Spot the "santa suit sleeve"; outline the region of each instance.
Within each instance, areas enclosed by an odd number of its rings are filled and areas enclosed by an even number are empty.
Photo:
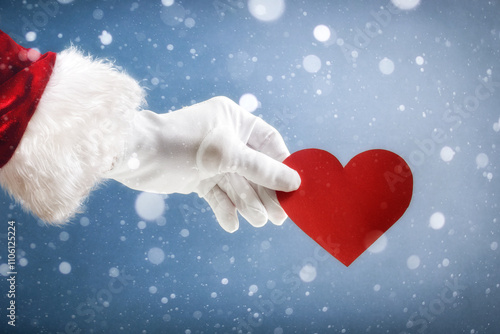
[[[12,43],[9,37],[0,31],[0,44],[8,40],[10,50],[10,54],[0,53],[0,70],[12,68],[12,57],[25,57],[25,68],[15,72],[3,73],[0,84],[0,122],[0,152],[1,156],[0,183],[4,189],[27,209],[46,222],[57,224],[66,222],[77,212],[88,195],[104,178],[124,149],[124,139],[130,129],[130,119],[144,102],[144,92],[136,81],[107,61],[93,59],[74,48],[70,48],[58,54],[49,53],[41,55]],[[20,83],[15,82],[27,71],[31,79],[21,78]],[[44,71],[36,71],[34,66],[42,64]],[[28,56],[31,51],[33,60]]]

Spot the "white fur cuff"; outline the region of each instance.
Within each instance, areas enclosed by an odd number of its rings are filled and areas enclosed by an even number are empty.
[[[17,200],[41,219],[49,223],[59,224],[65,222],[74,215],[90,192],[103,179],[104,173],[111,169],[115,160],[123,151],[125,137],[130,128],[129,121],[133,114],[144,103],[144,92],[135,80],[115,68],[111,63],[86,57],[73,47],[57,55],[53,72],[35,113],[29,123],[21,142],[12,158],[0,171],[0,184]]]

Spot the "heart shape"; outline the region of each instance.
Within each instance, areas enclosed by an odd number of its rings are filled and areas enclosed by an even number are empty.
[[[295,224],[327,251],[345,265],[348,266],[357,258],[398,220],[407,209],[411,201],[413,186],[413,177],[409,166],[401,157],[390,151],[378,149],[366,151],[357,155],[344,167],[335,156],[326,151],[317,149],[306,149],[293,153],[283,162],[299,173],[302,181],[299,189],[293,192],[277,192],[278,199],[282,207]]]

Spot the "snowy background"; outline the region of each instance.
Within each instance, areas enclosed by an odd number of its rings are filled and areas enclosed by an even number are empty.
[[[344,164],[356,154],[376,147],[396,152],[408,161],[414,173],[414,196],[408,211],[383,237],[348,268],[322,250],[290,220],[280,227],[269,224],[258,230],[243,222],[237,234],[227,234],[219,227],[207,204],[195,195],[156,196],[133,191],[111,181],[90,195],[85,212],[64,228],[45,227],[2,192],[0,199],[1,240],[0,245],[0,274],[7,274],[7,221],[13,219],[17,225],[17,333],[287,333],[500,333],[500,207],[500,156],[500,1],[403,0],[365,1],[221,0],[193,1],[167,0],[141,1],[3,0],[0,5],[0,28],[28,47],[35,47],[42,51],[61,51],[72,43],[99,57],[108,57],[148,88],[149,109],[159,112],[173,110],[219,95],[227,95],[276,127],[283,135],[291,151],[316,147],[330,151]],[[7,277],[0,277],[1,332],[14,332],[6,325]]]

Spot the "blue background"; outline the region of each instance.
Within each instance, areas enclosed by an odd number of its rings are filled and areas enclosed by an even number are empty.
[[[144,224],[134,208],[139,193],[110,181],[91,194],[84,212],[63,228],[47,227],[24,211],[5,194],[0,195],[1,244],[0,273],[6,274],[8,220],[16,220],[18,265],[16,300],[18,320],[15,330],[20,333],[184,333],[314,333],[500,333],[499,207],[500,81],[500,1],[423,1],[414,11],[397,11],[390,1],[287,1],[283,15],[273,22],[262,22],[250,14],[246,0],[177,1],[169,7],[159,1],[3,1],[0,5],[0,27],[24,46],[59,52],[72,43],[97,57],[111,58],[148,89],[148,108],[163,113],[222,94],[237,101],[245,92],[255,95],[262,105],[254,112],[281,132],[291,152],[306,148],[322,148],[336,155],[343,164],[358,153],[377,147],[396,152],[408,161],[414,174],[414,195],[408,211],[385,235],[386,246],[379,252],[367,251],[348,268],[327,254],[289,220],[281,228],[270,224],[257,230],[244,222],[234,235],[222,232],[207,204],[195,195],[170,195],[164,198],[166,208],[161,218]],[[1,332],[16,332],[6,324],[8,278],[1,276]],[[302,61],[310,54],[321,59],[321,69],[315,73],[307,72]],[[319,23],[330,27],[331,39],[320,43],[312,33]],[[147,253],[159,247],[166,257],[160,264],[151,263]],[[378,64],[386,57],[394,63],[394,72],[383,75]],[[437,212],[445,217],[444,227],[433,228],[430,223]],[[99,37],[105,31],[112,35],[112,43],[103,46]],[[59,269],[62,262],[71,264],[71,272],[65,275]],[[36,31],[36,39],[27,42],[25,35]],[[477,99],[477,90],[489,96]]]

